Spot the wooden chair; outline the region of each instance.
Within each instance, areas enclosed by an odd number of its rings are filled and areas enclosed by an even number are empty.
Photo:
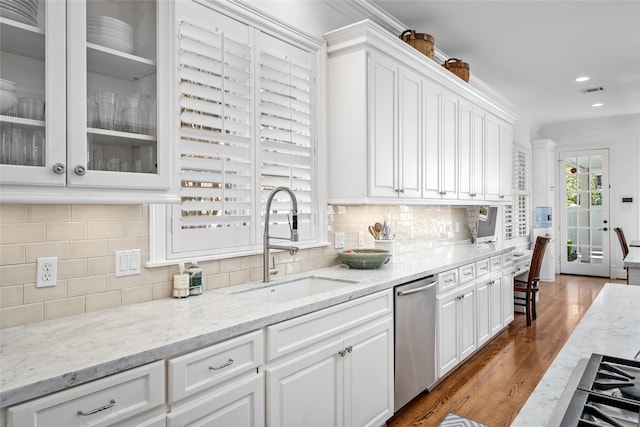
[[[536,320],[537,316],[536,311],[536,295],[538,291],[538,284],[540,277],[540,272],[545,251],[551,237],[538,236],[535,243],[534,247],[527,281],[514,279],[514,291],[524,293],[525,297],[514,296],[514,305],[524,306],[525,310],[527,326],[531,325],[532,319]]]
[[[621,246],[623,256],[623,260],[625,259],[629,252],[629,249],[626,241],[624,233],[622,229],[618,227],[617,227],[613,229],[616,233]],[[627,284],[628,282],[628,270],[627,272]]]

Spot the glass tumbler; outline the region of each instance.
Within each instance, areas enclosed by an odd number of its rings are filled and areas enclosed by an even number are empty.
[[[113,130],[114,128],[114,124],[116,108],[116,103],[102,103],[98,102],[97,107],[98,127],[102,129]]]

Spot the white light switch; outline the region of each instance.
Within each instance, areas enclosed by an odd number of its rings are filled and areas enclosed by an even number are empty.
[[[140,274],[140,249],[131,250],[115,251],[115,276],[118,277],[131,275]]]
[[[337,232],[336,234],[335,232],[335,237],[334,241],[335,245],[334,245],[336,249],[339,249],[344,248],[345,244],[345,233],[341,232]]]

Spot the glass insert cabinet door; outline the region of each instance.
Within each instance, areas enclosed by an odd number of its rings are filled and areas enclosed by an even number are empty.
[[[101,185],[106,178],[112,186],[125,186],[134,178],[138,186],[144,186],[145,180],[153,180],[157,173],[157,90],[158,86],[156,36],[157,32],[156,23],[158,2],[152,1],[68,1],[67,14],[69,26],[68,54],[69,114],[73,120],[68,129],[70,167],[75,170],[69,174],[69,185]]]
[[[588,150],[590,151],[560,153],[560,179],[561,185],[560,204],[562,208],[561,215],[561,273],[609,277],[609,191],[608,150]]]
[[[51,185],[65,185],[64,174],[55,175],[50,170],[58,161],[64,166],[65,158],[66,97],[65,74],[65,3],[61,1],[27,0],[1,0],[0,5],[0,170],[3,184],[25,184],[46,182]]]

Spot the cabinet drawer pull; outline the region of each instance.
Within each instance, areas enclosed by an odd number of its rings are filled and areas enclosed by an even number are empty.
[[[478,195],[476,193],[472,193],[471,192],[470,197],[475,197]]]
[[[345,357],[346,353],[346,350],[341,350],[339,352],[338,350],[338,354],[342,357]]]
[[[79,176],[81,176],[85,175],[86,171],[86,168],[82,165],[77,165],[74,169],[75,174]]]
[[[445,283],[449,283],[453,282],[453,280],[451,277],[450,279],[446,279],[445,282]]]
[[[83,412],[85,411],[79,410],[78,409],[77,414],[81,416],[88,416],[108,409],[114,406],[115,406],[116,402],[114,399],[111,399],[109,403],[101,407],[95,409],[88,412]]]
[[[346,346],[346,351],[349,353],[351,353],[353,349],[352,346],[348,346],[347,348]]]
[[[229,358],[227,362],[220,365],[216,367],[212,366],[209,366],[209,370],[217,370],[222,369],[233,364],[234,362],[234,360],[230,358]]]
[[[473,273],[469,271],[463,273],[465,274],[463,275],[468,276],[472,274]]]
[[[65,165],[61,163],[57,163],[53,165],[52,169],[54,173],[60,175],[65,173]]]

